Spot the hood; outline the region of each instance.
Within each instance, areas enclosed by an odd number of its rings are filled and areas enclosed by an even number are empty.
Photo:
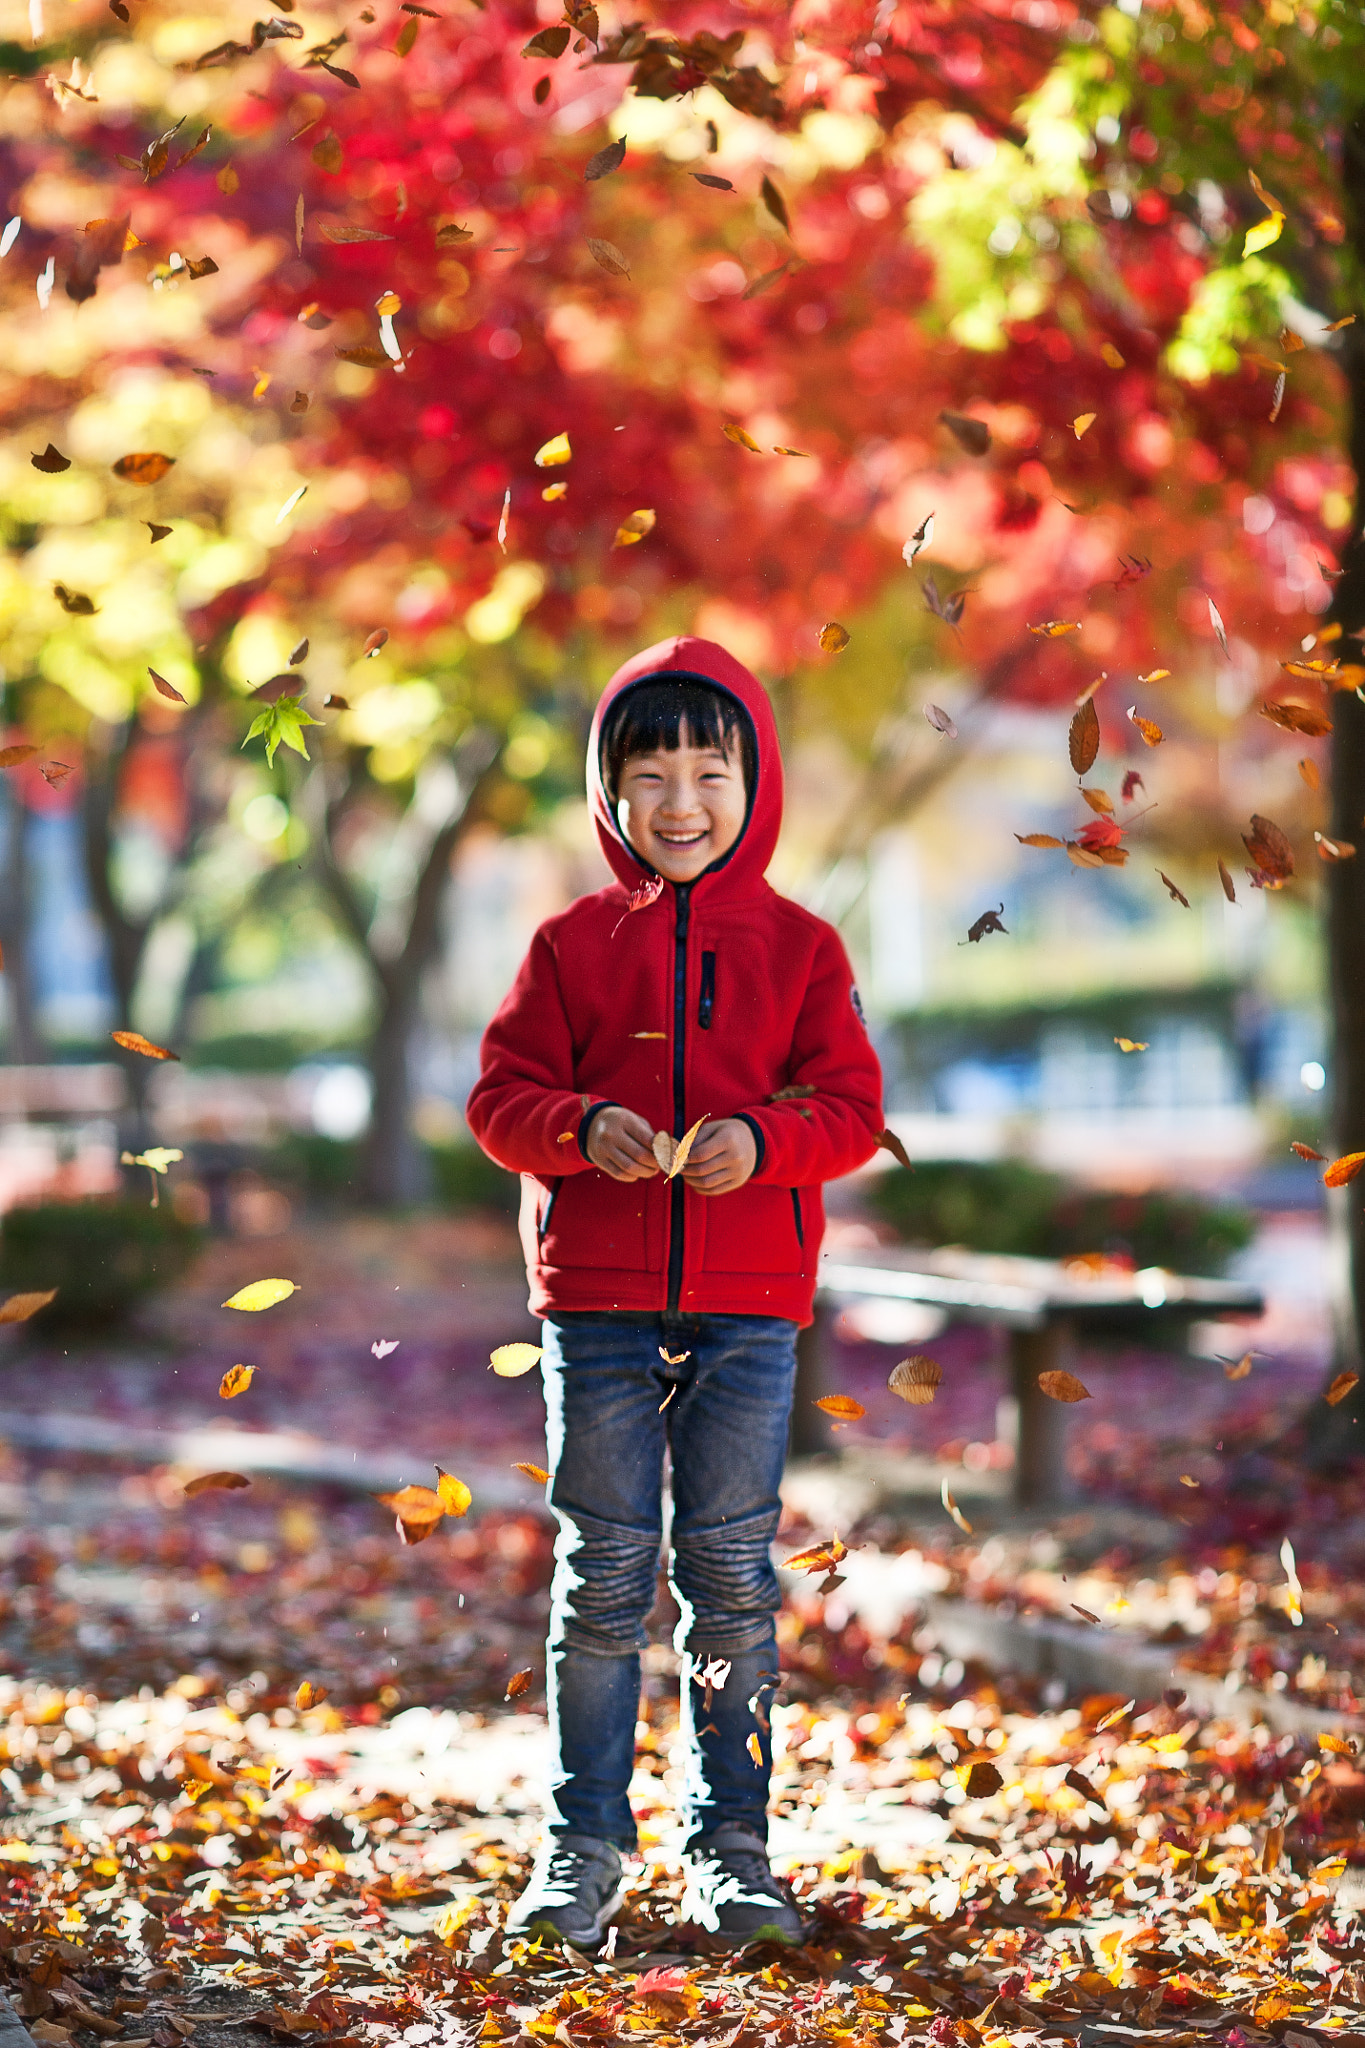
[[[705,890],[708,899],[751,894],[764,875],[775,848],[783,812],[783,773],[772,706],[764,688],[746,667],[716,642],[681,634],[641,651],[618,669],[602,693],[593,720],[587,754],[587,792],[599,843],[613,871],[629,892],[654,872],[624,840],[602,781],[600,751],[602,725],[608,709],[623,694],[638,685],[674,674],[708,682],[738,702],[751,724],[756,743],[757,775],[744,831],[730,854],[704,872],[691,887]]]

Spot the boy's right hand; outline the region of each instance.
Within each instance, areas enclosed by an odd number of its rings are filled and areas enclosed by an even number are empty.
[[[638,1114],[618,1105],[610,1105],[595,1115],[589,1130],[586,1148],[590,1161],[617,1181],[630,1182],[655,1176],[661,1170],[651,1148],[653,1135],[652,1125]]]

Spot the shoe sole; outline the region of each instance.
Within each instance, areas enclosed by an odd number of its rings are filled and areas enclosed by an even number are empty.
[[[611,1921],[623,1903],[626,1889],[623,1885],[605,1902],[598,1915],[594,1932],[577,1934],[562,1929],[549,1917],[533,1920],[524,1928],[519,1928],[511,1938],[532,1940],[538,1936],[547,1936],[556,1941],[564,1942],[584,1952],[594,1952],[603,1945]]]

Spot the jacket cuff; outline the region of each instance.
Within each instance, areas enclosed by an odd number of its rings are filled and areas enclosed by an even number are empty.
[[[587,1148],[588,1138],[593,1121],[602,1110],[620,1105],[605,1099],[594,1103],[586,1110],[581,1118],[577,1131],[577,1143],[582,1157],[591,1164]]]
[[[748,1113],[740,1112],[736,1119],[746,1124],[754,1136],[756,1148],[756,1160],[750,1179],[756,1179],[764,1167],[766,1156],[766,1138],[762,1127],[754,1116]]]

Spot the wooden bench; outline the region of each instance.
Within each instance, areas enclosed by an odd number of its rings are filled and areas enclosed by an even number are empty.
[[[1180,1324],[1226,1316],[1255,1317],[1265,1310],[1262,1293],[1246,1283],[1191,1278],[1152,1267],[1129,1273],[1116,1266],[975,1253],[949,1248],[925,1253],[884,1248],[867,1254],[842,1252],[822,1259],[814,1324],[800,1336],[793,1451],[808,1454],[835,1448],[826,1419],[813,1402],[835,1389],[830,1360],[832,1324],[840,1306],[861,1299],[900,1301],[941,1309],[952,1319],[997,1326],[1008,1332],[1008,1365],[1017,1416],[1014,1495],[1018,1506],[1053,1507],[1068,1498],[1065,1440],[1070,1405],[1048,1397],[1037,1387],[1040,1372],[1065,1368],[1078,1338],[1158,1339]],[[1238,1332],[1229,1330],[1229,1349],[1237,1347]]]

